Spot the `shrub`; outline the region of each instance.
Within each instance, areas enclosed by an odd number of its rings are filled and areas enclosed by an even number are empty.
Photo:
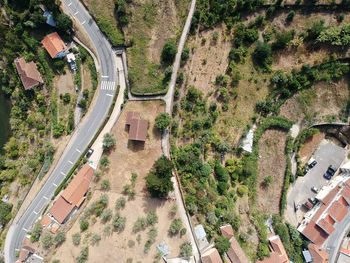
[[[111,209],[107,209],[103,211],[101,215],[101,221],[104,223],[109,222],[107,221],[111,220],[112,216],[112,211]]]
[[[171,118],[169,114],[164,112],[159,114],[158,114],[155,120],[155,126],[162,132],[168,128],[171,122]]]
[[[53,243],[53,239],[51,234],[50,233],[46,233],[42,236],[41,241],[44,249],[47,249],[51,247]]]
[[[272,184],[273,180],[272,176],[268,175],[270,176],[267,176],[263,179],[262,184],[262,186],[266,188],[268,187]]]
[[[76,258],[77,262],[78,263],[84,263],[88,260],[88,256],[89,252],[88,247],[83,247],[78,257]]]
[[[102,155],[100,162],[100,166],[105,169],[106,168],[108,167],[110,162],[107,156],[106,155]]]
[[[187,231],[186,228],[182,228],[180,231],[180,238],[185,235]]]
[[[179,219],[174,219],[171,224],[169,228],[169,234],[173,236],[178,234],[183,226],[182,223],[183,222]]]
[[[119,233],[123,231],[124,230],[126,221],[126,217],[123,217],[118,214],[116,214],[112,222],[113,230]]]
[[[222,255],[227,252],[230,246],[230,241],[226,237],[220,236],[216,239],[215,244],[215,246],[220,254]]]
[[[192,247],[190,243],[188,242],[183,243],[180,247],[180,255],[185,258],[189,258],[192,254]]]
[[[137,219],[133,226],[133,232],[136,233],[140,231],[145,230],[147,226],[147,221],[146,219],[142,217]]]
[[[104,191],[110,190],[110,183],[108,179],[104,179],[101,183],[101,189]]]
[[[272,49],[275,50],[279,50],[285,48],[292,39],[293,41],[294,35],[294,30],[290,30],[292,31],[283,31],[279,33],[276,34],[276,38],[274,42],[272,44]]]
[[[89,226],[89,222],[85,219],[81,219],[80,222],[80,230],[83,232],[87,230]]]
[[[126,199],[124,197],[120,197],[116,200],[116,204],[115,206],[116,210],[120,210],[124,208],[126,203]]]
[[[93,246],[98,245],[99,241],[100,243],[101,237],[99,234],[95,233],[94,233],[91,238],[91,243]]]
[[[147,225],[152,226],[158,222],[158,217],[155,211],[149,211],[146,216]]]
[[[102,143],[103,149],[104,151],[108,151],[112,149],[115,145],[116,143],[116,139],[114,137],[111,133],[106,133],[103,138],[103,145]]]
[[[59,231],[54,238],[54,242],[56,246],[58,246],[62,244],[66,239],[65,233],[61,231]]]
[[[239,187],[238,185],[237,191],[238,195],[242,197],[243,195],[247,194],[249,190],[248,189],[245,185],[240,185]]]
[[[31,242],[35,242],[39,241],[40,237],[42,233],[42,227],[40,223],[41,222],[37,222],[34,226],[31,232],[30,233],[30,238]]]
[[[162,51],[161,56],[161,60],[164,65],[167,65],[172,64],[175,58],[177,51],[177,49],[176,44],[174,40],[168,40],[165,44]]]
[[[12,204],[3,202],[4,201],[0,200],[0,224],[4,226],[9,222],[12,216],[11,212],[12,208]]]
[[[293,10],[291,10],[288,14],[286,18],[286,22],[290,23],[291,22],[293,21],[295,15],[295,11]]]
[[[80,233],[76,233],[72,235],[72,241],[73,245],[77,246],[79,245],[81,240],[81,236]]]

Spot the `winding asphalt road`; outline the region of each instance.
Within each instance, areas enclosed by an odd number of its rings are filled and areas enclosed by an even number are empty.
[[[89,114],[77,128],[59,162],[41,189],[22,216],[17,222],[13,222],[6,237],[5,248],[5,262],[10,263],[15,262],[15,257],[16,249],[20,248],[23,240],[27,233],[32,227],[34,223],[40,216],[45,207],[48,205],[56,189],[64,179],[85,150],[89,144],[107,116],[109,109],[112,104],[114,95],[116,91],[117,75],[115,62],[112,47],[82,4],[77,0],[62,0],[63,7],[65,12],[75,19],[76,22],[80,24],[90,38],[95,48],[99,62],[101,77],[101,82],[94,107]]]

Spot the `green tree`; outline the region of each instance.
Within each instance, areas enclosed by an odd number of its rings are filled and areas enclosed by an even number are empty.
[[[155,126],[162,132],[168,128],[171,122],[171,118],[169,114],[164,112],[159,114],[158,114],[155,120]]]
[[[161,56],[161,60],[164,65],[167,65],[172,64],[175,58],[177,51],[177,49],[176,44],[174,40],[168,40],[165,44],[162,51]]]
[[[272,53],[270,45],[267,44],[259,41],[253,53],[253,60],[256,65],[263,69],[268,70],[269,70],[272,63]]]
[[[42,236],[41,241],[44,249],[47,249],[51,247],[53,243],[53,239],[51,234],[50,233],[46,233]]]
[[[116,139],[114,137],[111,133],[106,133],[103,138],[103,145],[102,143],[103,149],[104,151],[108,151],[112,149],[116,144]]]
[[[119,233],[123,231],[124,230],[126,221],[126,217],[123,217],[118,214],[116,214],[112,222],[113,230]]]
[[[171,223],[170,227],[169,228],[169,234],[173,236],[178,234],[183,226],[182,223],[183,222],[179,219],[174,219]]]
[[[100,162],[100,164],[101,168],[106,169],[108,167],[110,162],[109,161],[108,156],[104,155],[102,155]]]
[[[81,240],[81,236],[80,233],[76,233],[72,235],[72,241],[73,245],[77,246],[79,245]]]
[[[4,201],[0,200],[0,224],[4,226],[8,223],[12,216],[11,212],[12,208],[12,204],[3,202]]]
[[[89,222],[85,219],[81,219],[80,222],[80,230],[83,232],[88,229],[89,225]]]
[[[57,17],[56,22],[57,20],[57,28],[62,31],[66,32],[67,30],[71,29],[73,24],[69,16],[65,15],[64,13],[60,13]]]
[[[120,210],[124,208],[126,203],[126,199],[124,197],[120,197],[116,200],[116,204],[115,206],[116,210]]]
[[[83,247],[82,250],[81,250],[79,255],[76,260],[77,262],[78,263],[85,263],[88,259],[89,252],[88,247]]]
[[[216,239],[215,244],[215,246],[220,254],[222,255],[227,252],[230,246],[230,241],[226,237],[220,236]]]
[[[146,177],[146,185],[148,190],[153,197],[163,197],[167,196],[168,193],[173,190],[173,184],[171,180],[172,174],[172,161],[168,160],[164,155],[158,159],[153,166],[153,167]]]
[[[110,183],[108,179],[104,179],[101,183],[101,189],[105,191],[109,190],[110,188]]]

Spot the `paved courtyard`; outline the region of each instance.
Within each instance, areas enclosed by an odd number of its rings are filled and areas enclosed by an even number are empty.
[[[329,181],[324,179],[323,175],[327,169],[330,164],[338,168],[342,163],[346,156],[346,149],[336,145],[327,139],[323,140],[318,148],[313,155],[318,164],[310,170],[306,175],[302,177],[298,177],[296,181],[290,188],[287,195],[287,207],[285,216],[288,222],[295,226],[301,221],[306,211],[302,207],[296,211],[295,210],[296,205],[305,203],[310,197],[313,197],[317,194],[311,191],[311,189],[314,186],[320,189],[325,185],[327,185]],[[337,173],[333,176],[337,176]]]

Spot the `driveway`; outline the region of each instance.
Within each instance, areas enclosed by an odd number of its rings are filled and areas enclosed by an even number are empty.
[[[287,196],[287,203],[286,218],[288,222],[295,226],[301,221],[305,213],[300,208],[296,213],[294,209],[295,205],[303,203],[309,199],[307,198],[314,197],[316,194],[310,190],[314,186],[320,189],[325,185],[327,185],[329,181],[323,178],[323,175],[327,169],[329,165],[335,165],[338,169],[346,156],[346,149],[342,148],[331,142],[327,140],[323,140],[318,148],[315,152],[313,156],[317,162],[317,165],[309,171],[306,175],[302,177],[298,177],[296,181],[289,190]]]

